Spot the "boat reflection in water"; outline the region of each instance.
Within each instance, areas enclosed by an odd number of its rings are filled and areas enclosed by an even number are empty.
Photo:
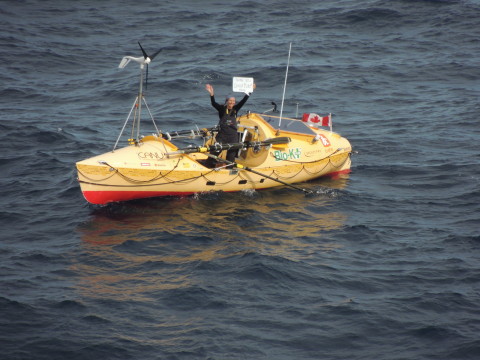
[[[196,286],[195,270],[199,266],[225,267],[225,259],[253,254],[276,257],[292,261],[316,261],[319,252],[328,252],[340,246],[322,234],[342,227],[346,220],[346,215],[332,210],[348,180],[348,174],[344,179],[322,180],[307,184],[318,189],[318,184],[323,185],[319,195],[307,196],[284,188],[258,192],[250,191],[235,193],[211,192],[192,197],[142,200],[126,203],[119,203],[95,209],[90,221],[78,227],[82,242],[83,251],[73,269],[81,278],[78,287],[83,294],[91,298],[134,299],[150,296],[151,292]]]

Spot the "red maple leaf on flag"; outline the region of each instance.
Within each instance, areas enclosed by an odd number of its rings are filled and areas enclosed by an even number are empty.
[[[312,117],[308,120],[314,123],[319,123],[320,121],[320,119],[318,115],[316,115]]]

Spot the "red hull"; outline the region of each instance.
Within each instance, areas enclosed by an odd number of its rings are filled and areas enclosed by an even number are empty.
[[[83,194],[86,200],[92,204],[103,205],[112,202],[116,202],[133,200],[138,199],[155,197],[174,196],[185,196],[194,194],[194,192],[170,192],[148,191],[84,191]]]
[[[173,192],[151,191],[83,191],[83,195],[87,201],[93,204],[102,205],[112,202],[116,202],[133,200],[137,199],[157,197],[176,196],[186,196],[194,194],[196,192]],[[351,172],[350,168],[342,171],[334,172],[324,175],[332,178],[333,179],[337,179],[341,177],[341,175],[347,174]]]

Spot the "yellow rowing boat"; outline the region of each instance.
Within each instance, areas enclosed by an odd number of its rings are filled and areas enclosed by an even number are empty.
[[[191,131],[194,135],[203,138],[203,145],[195,147],[181,148],[174,144],[175,136],[158,131],[156,134],[129,139],[129,146],[113,150],[76,163],[78,178],[82,193],[87,201],[94,204],[102,204],[150,197],[171,196],[183,196],[210,191],[219,191],[232,192],[250,189],[259,190],[285,185],[309,192],[293,185],[324,176],[336,176],[350,172],[352,148],[348,140],[333,131],[314,127],[300,120],[249,112],[238,118],[239,142],[234,144],[223,144],[223,149],[238,148],[237,158],[234,163],[227,162],[220,154],[219,166],[212,168],[205,166],[211,150],[219,146],[214,140],[215,131]],[[133,121],[138,127],[143,98],[142,85],[132,110],[138,118]],[[144,51],[144,58],[127,57],[141,64],[141,84],[143,83],[143,66],[151,61]],[[125,57],[120,65],[125,66],[127,62]]]

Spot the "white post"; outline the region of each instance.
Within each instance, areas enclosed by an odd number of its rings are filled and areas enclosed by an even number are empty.
[[[137,131],[137,138],[136,136],[137,141],[139,141],[140,135],[140,125],[141,113],[141,109],[143,97],[143,78],[144,64],[140,64],[140,75],[139,92],[137,105],[138,107],[138,112]]]
[[[284,101],[286,88],[288,73],[290,57],[292,43],[290,42],[288,57],[286,72],[284,85],[283,92],[281,107],[280,113],[279,124],[279,129],[281,126],[282,117],[283,111]]]

